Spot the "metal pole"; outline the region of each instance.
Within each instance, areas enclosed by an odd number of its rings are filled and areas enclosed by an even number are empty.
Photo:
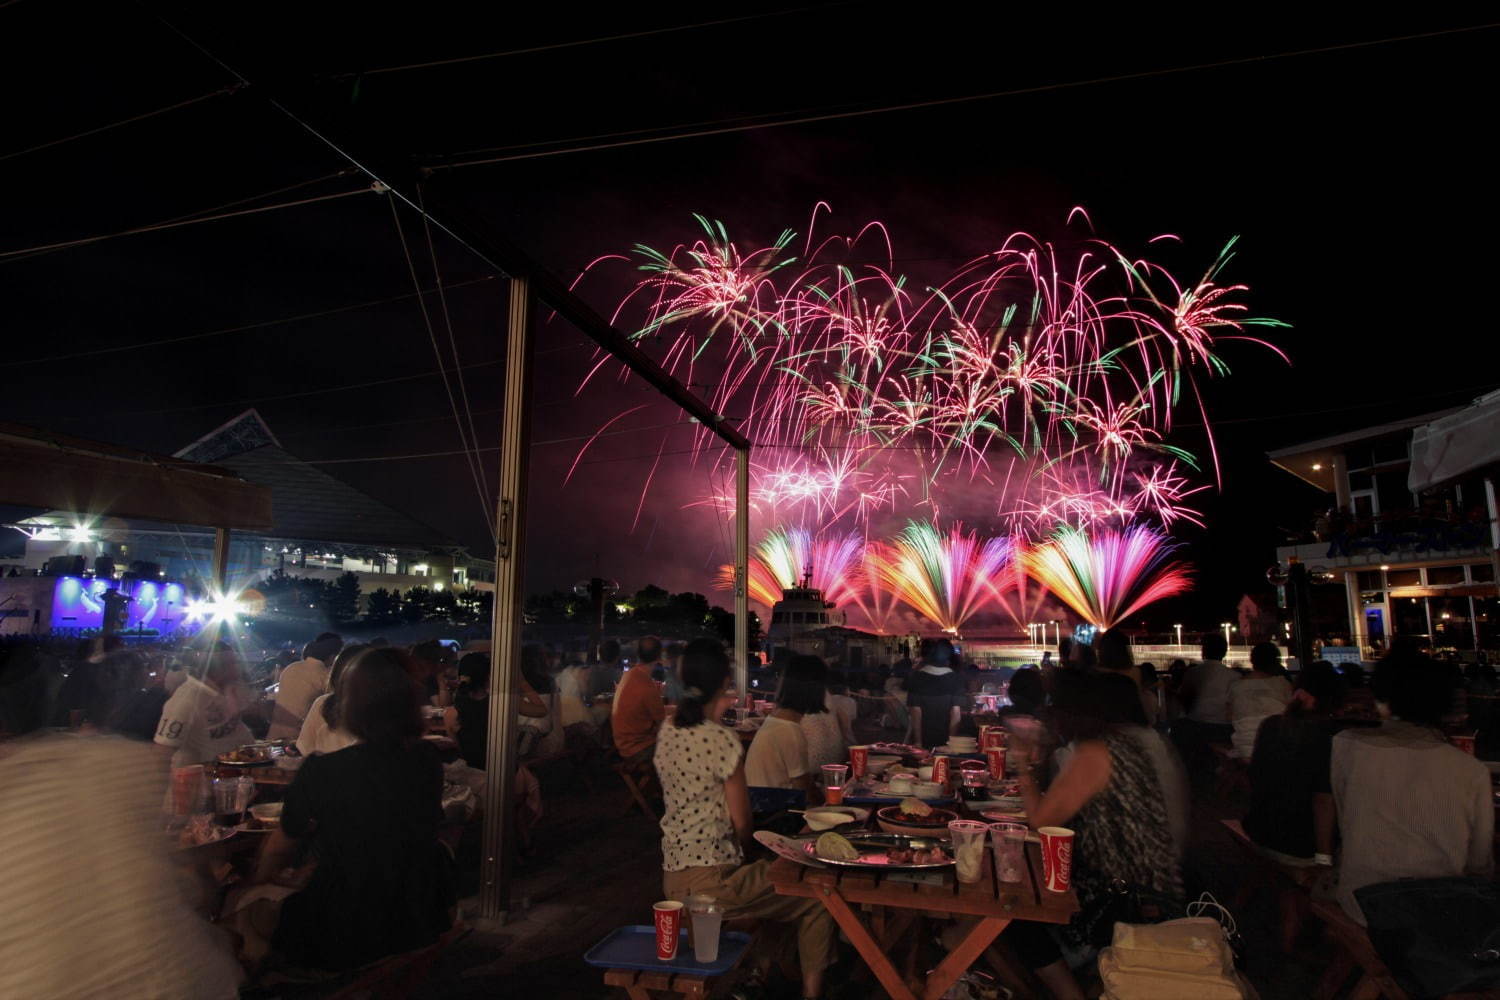
[[[230,530],[225,528],[216,528],[214,541],[212,573],[213,577],[213,584],[218,593],[216,597],[224,594],[227,586],[227,578],[230,543]]]
[[[742,704],[749,705],[750,697],[748,674],[749,616],[748,586],[749,522],[749,445],[737,449],[735,532],[736,545],[735,562],[735,644],[734,655],[736,687]]]
[[[493,606],[489,724],[480,896],[480,917],[504,919],[510,900],[511,851],[509,837],[513,829],[512,789],[515,764],[515,693],[519,688],[518,673],[522,621],[524,517],[530,437],[529,414],[532,333],[531,322],[532,291],[528,278],[511,278],[497,509],[496,574]]]

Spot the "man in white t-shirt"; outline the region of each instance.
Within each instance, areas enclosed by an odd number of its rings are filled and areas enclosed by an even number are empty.
[[[240,681],[240,666],[234,650],[225,643],[215,643],[206,653],[201,676],[190,675],[165,703],[154,738],[156,744],[174,749],[172,763],[174,767],[212,761],[221,753],[252,742],[254,737],[240,718],[241,707],[234,693]]]
[[[343,641],[339,635],[329,632],[320,635],[305,647],[302,659],[282,669],[268,739],[294,739],[298,737],[303,723],[314,700],[328,692],[328,682],[332,661],[342,647]]]

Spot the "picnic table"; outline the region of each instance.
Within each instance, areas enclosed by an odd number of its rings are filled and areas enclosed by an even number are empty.
[[[1065,924],[1080,908],[1074,891],[1048,892],[1043,881],[1040,846],[1026,843],[1027,873],[1019,883],[1001,883],[995,876],[992,853],[986,848],[980,881],[972,884],[958,883],[951,868],[945,870],[940,885],[905,879],[900,871],[887,873],[846,868],[814,869],[780,857],[772,865],[770,878],[776,893],[817,899],[828,911],[893,1000],[937,1000],[977,960],[1012,920]],[[943,919],[950,917],[977,918],[959,945],[924,980],[918,975],[910,983],[888,956],[896,943],[909,937],[914,923],[924,918]],[[868,924],[856,911],[856,907],[869,913]]]

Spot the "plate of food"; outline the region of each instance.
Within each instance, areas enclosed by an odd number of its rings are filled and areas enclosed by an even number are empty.
[[[215,822],[211,813],[192,816],[182,826],[168,832],[175,837],[175,846],[180,849],[189,849],[205,846],[228,839],[242,830],[243,826],[224,826]]]
[[[909,836],[945,836],[948,822],[959,818],[956,811],[934,807],[915,797],[908,797],[897,805],[880,808],[876,812],[877,823],[885,833]]]
[[[840,867],[874,869],[933,869],[953,865],[953,860],[945,844],[933,837],[896,835],[885,833],[852,833],[847,835],[829,832],[803,842],[803,849],[809,857],[826,864]]]
[[[273,756],[266,747],[251,744],[221,753],[217,755],[218,764],[236,767],[252,767],[269,765],[273,763]]]

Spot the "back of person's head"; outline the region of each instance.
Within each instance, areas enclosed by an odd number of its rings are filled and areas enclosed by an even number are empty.
[[[656,663],[662,659],[663,651],[663,645],[659,637],[653,636],[644,636],[636,641],[637,658],[640,663],[649,664]]]
[[[692,727],[704,722],[709,707],[715,700],[730,674],[730,661],[722,643],[714,639],[703,638],[689,642],[683,650],[680,671],[683,693],[673,717],[675,725],[680,728]]]
[[[418,643],[412,646],[410,652],[412,657],[427,664],[440,664],[446,661],[449,654],[448,647],[436,639],[429,639]]]
[[[1009,683],[1009,698],[1013,707],[1026,714],[1036,715],[1044,704],[1046,695],[1041,671],[1028,667],[1016,671],[1012,676]]]
[[[384,637],[374,637],[369,640],[367,645],[372,648],[386,648],[390,646],[389,640]]]
[[[1220,632],[1209,632],[1204,635],[1201,641],[1200,651],[1202,660],[1223,660],[1227,653],[1228,647],[1227,640]]]
[[[1057,657],[1059,662],[1065,664],[1069,662],[1074,643],[1072,637],[1060,637],[1057,643]]]
[[[805,714],[814,714],[826,711],[825,699],[826,693],[827,667],[823,660],[817,656],[798,654],[787,659],[776,704],[780,707]]]
[[[304,647],[304,658],[315,658],[325,663],[331,662],[343,646],[343,640],[341,636],[332,632],[325,632],[318,636]]]
[[[489,653],[481,652],[471,652],[464,655],[460,660],[458,666],[458,672],[460,677],[471,691],[478,691],[488,687],[491,675],[491,661]]]
[[[1147,726],[1147,722],[1137,689],[1129,677],[1119,673],[1070,671],[1061,673],[1055,678],[1052,700],[1052,718],[1058,734],[1066,742],[1100,739],[1110,728],[1121,725]]]
[[[1155,688],[1158,683],[1158,672],[1153,663],[1147,661],[1138,665],[1141,686],[1143,690],[1150,690]]]
[[[1284,676],[1286,672],[1281,660],[1280,651],[1275,644],[1268,642],[1262,642],[1252,647],[1250,654],[1250,662],[1253,669],[1271,676]]]
[[[1078,670],[1093,670],[1097,664],[1097,654],[1093,644],[1075,643],[1071,651],[1072,659],[1072,665]]]
[[[420,709],[422,697],[420,688],[408,673],[400,657],[391,649],[367,649],[351,663],[341,681],[342,689],[339,711],[341,727],[365,743],[385,747],[399,746],[420,738],[424,729]]]
[[[520,668],[521,674],[534,691],[541,693],[549,693],[552,688],[551,678],[548,672],[545,652],[539,644],[529,643],[521,647]]]
[[[1451,708],[1455,681],[1452,668],[1427,656],[1399,650],[1388,655],[1377,664],[1372,684],[1376,698],[1386,702],[1393,716],[1404,721],[1433,728],[1441,725],[1444,716]]]
[[[1315,706],[1314,710],[1321,713],[1332,714],[1340,708],[1345,700],[1347,686],[1343,678],[1331,663],[1325,660],[1318,660],[1311,663],[1299,673],[1297,685],[1299,691],[1304,692],[1313,699]]]
[[[1172,660],[1169,664],[1167,670],[1168,675],[1174,677],[1180,677],[1188,668],[1186,661],[1180,658]]]
[[[601,643],[600,650],[600,656],[601,662],[613,665],[619,661],[621,648],[619,641],[612,639],[606,639]]]
[[[324,719],[331,725],[337,725],[341,683],[348,671],[349,666],[367,649],[376,648],[366,644],[352,643],[342,647],[334,658],[330,671],[328,682],[329,697],[323,703],[322,710]]]
[[[1097,653],[1097,666],[1101,669],[1113,671],[1125,671],[1133,666],[1133,658],[1128,637],[1120,630],[1110,630],[1100,633],[1097,637],[1094,645]]]
[[[955,658],[955,652],[952,642],[945,638],[923,640],[921,647],[921,658],[923,663],[940,667],[953,666]]]

